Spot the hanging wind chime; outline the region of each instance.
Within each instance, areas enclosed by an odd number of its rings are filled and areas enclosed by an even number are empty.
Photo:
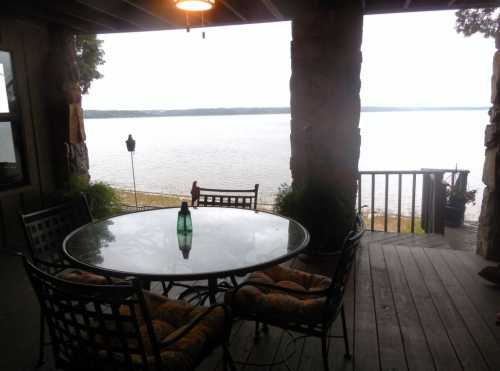
[[[186,28],[187,32],[190,32],[190,23],[189,14],[195,12],[199,12],[201,16],[201,27],[205,27],[205,18],[204,13],[209,10],[213,8],[215,4],[215,0],[173,0],[177,8],[182,10],[185,12],[186,22]],[[205,31],[202,31],[202,38],[205,39]]]

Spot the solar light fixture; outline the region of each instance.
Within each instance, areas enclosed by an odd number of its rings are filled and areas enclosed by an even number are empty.
[[[212,9],[215,4],[215,0],[173,0],[177,8],[189,12],[199,12],[206,11]]]

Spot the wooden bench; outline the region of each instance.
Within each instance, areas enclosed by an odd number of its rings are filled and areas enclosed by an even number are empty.
[[[255,184],[254,189],[242,189],[238,190],[230,189],[222,189],[202,188],[197,186],[197,181],[194,181],[192,187],[191,193],[192,197],[192,206],[226,207],[230,207],[252,209],[257,209],[257,203],[259,184]]]

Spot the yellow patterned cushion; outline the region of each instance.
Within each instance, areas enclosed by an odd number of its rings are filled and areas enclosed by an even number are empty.
[[[214,309],[177,341],[169,346],[160,348],[160,354],[163,364],[174,370],[192,370],[203,358],[209,352],[224,340],[224,331],[226,327],[224,310],[220,307]],[[209,308],[195,306],[183,301],[169,299],[164,296],[145,291],[145,298],[152,321],[155,334],[158,342],[166,342],[172,339],[184,330],[192,320],[203,314]],[[144,340],[149,362],[153,363],[154,359],[145,324],[139,329]],[[128,315],[130,309],[124,306],[120,308],[121,315]],[[142,363],[140,357],[134,355],[133,362]],[[143,320],[142,313],[136,307],[136,312],[140,320]]]
[[[57,274],[57,277],[64,280],[79,283],[98,285],[103,285],[109,282],[106,277],[93,273],[76,269],[70,268],[63,271]]]
[[[283,291],[257,287],[257,286],[248,285],[243,287],[237,291],[235,296],[231,291],[227,293],[225,299],[227,304],[231,306],[236,312],[245,313],[251,313],[271,317],[275,320],[316,322],[321,320],[325,302],[325,297],[287,293]],[[261,283],[305,292],[316,291],[327,289],[330,285],[331,280],[326,277],[280,266],[276,266],[266,270],[253,273],[248,277],[247,282]]]

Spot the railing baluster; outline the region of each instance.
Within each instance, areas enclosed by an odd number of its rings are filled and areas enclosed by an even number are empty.
[[[411,233],[415,233],[415,206],[416,186],[416,174],[414,173],[412,177],[412,202],[411,221]]]
[[[374,231],[375,215],[374,211],[375,205],[375,174],[372,174],[371,196],[371,230]]]
[[[358,213],[361,213],[362,191],[362,176],[360,173],[358,176]]]
[[[398,202],[397,221],[397,232],[400,233],[401,231],[401,208],[402,188],[402,174],[398,174]]]
[[[437,173],[437,172],[451,174],[451,183],[454,184],[458,181],[458,176],[460,176],[460,181],[469,174],[469,170],[447,169],[423,169],[419,170],[404,170],[400,171],[396,170],[359,171],[357,178],[358,185],[357,202],[358,213],[362,211],[363,195],[362,182],[363,176],[371,176],[371,211],[364,215],[371,220],[369,228],[374,232],[376,228],[376,212],[375,208],[376,202],[376,175],[385,175],[384,214],[384,220],[383,218],[384,227],[383,231],[387,232],[391,221],[389,213],[389,193],[390,189],[389,182],[392,175],[398,175],[397,198],[397,219],[396,224],[397,232],[401,233],[402,229],[406,226],[406,220],[410,217],[410,228],[411,233],[416,233],[417,228],[416,209],[417,176],[420,176]],[[407,192],[410,192],[411,187],[411,216],[403,213],[402,206],[403,191],[405,191],[405,200]],[[412,175],[412,184],[403,189],[403,176]],[[427,203],[423,204],[419,206],[419,211],[423,212],[423,208],[427,207]],[[442,218],[442,216],[432,216],[432,218]],[[437,220],[432,222],[443,222]],[[423,195],[424,190],[420,190]],[[378,230],[382,231],[381,226]],[[409,184],[410,179],[407,178]]]
[[[387,232],[388,228],[388,201],[389,183],[389,173],[385,174],[385,194],[384,213],[384,232]]]

